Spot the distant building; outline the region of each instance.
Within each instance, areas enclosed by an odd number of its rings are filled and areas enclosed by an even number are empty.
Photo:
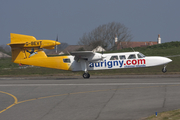
[[[59,53],[59,55],[66,54],[68,54],[73,51],[85,51],[86,50],[86,46],[82,45],[71,45],[67,46],[64,50]]]
[[[102,52],[107,51],[105,49],[100,46],[97,46],[96,48],[91,51],[96,52],[101,52],[104,51]]]
[[[0,52],[0,59],[3,58],[8,58],[12,56],[6,54],[2,52]]]
[[[140,47],[151,46],[152,45],[161,44],[161,40],[160,35],[159,33],[157,40],[158,41],[152,41],[138,42],[118,42],[117,37],[115,37],[115,44],[117,44],[117,50],[125,48],[129,48]]]
[[[160,34],[158,34],[157,43],[160,44],[161,44],[161,41]]]
[[[138,47],[143,47],[147,46],[156,45],[157,43],[158,42],[148,41],[150,42],[146,41],[147,42],[119,42],[119,44],[117,46],[118,51],[120,49],[126,48],[130,48],[133,47],[131,48]]]

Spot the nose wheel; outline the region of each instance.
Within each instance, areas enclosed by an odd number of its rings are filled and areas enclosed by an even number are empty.
[[[167,71],[166,66],[164,66],[164,68],[162,70],[163,73],[166,73]]]
[[[90,78],[90,74],[88,73],[84,73],[83,76],[83,78],[87,79]]]

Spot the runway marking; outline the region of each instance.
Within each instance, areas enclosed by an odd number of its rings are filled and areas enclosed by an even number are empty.
[[[97,83],[95,84],[88,83],[84,84],[0,84],[0,86],[3,86],[1,87],[6,86],[4,87],[13,86],[78,86],[76,85],[83,86],[92,86],[90,85],[97,86],[107,86],[122,85],[180,85],[180,83]]]
[[[0,114],[5,111],[12,107],[18,103],[18,99],[13,95],[9,93],[2,91],[0,91],[0,93],[6,94],[14,98],[14,103],[9,106],[6,108],[0,111]]]
[[[170,83],[164,83],[164,85],[154,86],[138,87],[126,88],[110,89],[98,90],[90,91],[78,92],[72,93],[60,94],[48,96],[40,97],[26,100],[20,101],[18,103],[18,100],[15,96],[11,94],[6,92],[0,91],[0,93],[2,93],[12,96],[14,99],[14,103],[3,110],[0,111],[0,114],[5,111],[14,106],[15,105],[22,103],[36,100],[48,98],[63,96],[69,95],[73,95],[80,94],[89,93],[102,92],[116,90],[114,91],[119,90],[124,90],[137,89],[152,88],[160,87],[164,87],[165,85],[173,87],[174,85],[174,87],[176,86],[180,86],[180,83],[173,84],[171,85],[166,85]],[[19,85],[26,85],[24,84],[18,84]],[[16,86],[17,84],[16,84],[12,84]],[[42,85],[44,84],[40,84],[38,85]],[[48,86],[50,85],[52,84],[48,84]],[[70,85],[74,85],[76,84],[72,84]],[[136,85],[139,84],[138,82]],[[127,83],[125,84],[130,84],[128,83]],[[67,84],[63,84],[63,85],[65,85]],[[84,84],[82,85],[87,85],[85,84]],[[101,84],[100,84],[98,85],[103,85]],[[58,84],[61,85],[62,85],[62,84]],[[157,84],[156,82],[155,84]],[[158,84],[160,84],[159,82]],[[78,85],[77,83],[76,85]],[[141,83],[140,85],[142,85]],[[147,85],[149,85],[148,83]],[[113,84],[114,86],[114,83]],[[122,83],[121,84],[122,86]]]
[[[18,102],[17,104],[18,104],[31,101],[41,99],[49,98],[53,97],[62,96],[69,95],[67,94],[57,94],[59,95],[54,95],[42,97],[30,99]]]

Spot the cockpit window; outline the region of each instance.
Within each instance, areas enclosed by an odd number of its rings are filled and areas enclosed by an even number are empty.
[[[144,58],[146,56],[144,54],[140,53],[136,55],[138,55],[138,58]]]
[[[113,56],[109,59],[112,60],[118,60],[118,56]]]
[[[134,54],[130,54],[132,55],[129,55],[128,59],[136,59],[136,55]]]
[[[120,60],[122,60],[126,59],[125,55],[120,55],[119,58],[120,56]]]
[[[70,59],[63,59],[63,62],[66,63],[70,63],[71,62]]]

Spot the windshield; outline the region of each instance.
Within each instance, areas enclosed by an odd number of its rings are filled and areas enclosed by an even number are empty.
[[[140,53],[138,54],[138,58],[144,58],[146,56],[144,54]]]

